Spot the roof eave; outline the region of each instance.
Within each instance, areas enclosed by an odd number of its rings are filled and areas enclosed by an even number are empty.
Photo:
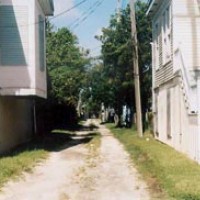
[[[54,13],[54,4],[53,0],[38,0],[39,3],[43,11],[46,16],[52,16]]]
[[[146,13],[146,15],[151,16],[152,16],[157,9],[159,4],[161,1],[159,0],[151,0],[149,3],[149,7]]]

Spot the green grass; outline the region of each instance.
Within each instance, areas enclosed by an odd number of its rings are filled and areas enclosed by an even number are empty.
[[[83,139],[74,139],[71,137],[80,137],[73,131],[78,130],[83,130],[90,131],[96,128],[92,125],[88,127],[80,125],[76,127],[71,127],[72,130],[56,130],[51,133],[44,136],[35,138],[30,142],[26,144],[22,145],[9,153],[0,156],[0,189],[8,180],[13,179],[20,177],[22,173],[26,171],[31,172],[34,166],[35,166],[44,159],[48,158],[49,152],[55,151],[59,151],[63,149],[69,148],[76,145],[81,144],[89,143],[92,139],[99,135],[98,133],[90,133],[84,135]]]
[[[133,129],[125,129],[115,128],[110,123],[108,126],[114,134],[124,145],[126,149],[129,153],[133,162],[134,162],[139,171],[144,177],[149,185],[150,188],[154,195],[160,196],[160,199],[193,200],[200,200],[200,166],[188,158],[184,155],[176,151],[170,147],[159,142],[155,140],[149,135],[143,138],[139,138],[136,133]]]
[[[44,137],[38,137],[34,139],[30,142],[19,147],[7,154],[0,156],[0,189],[8,180],[17,178],[22,175],[22,172],[26,172],[24,171],[31,172],[33,168],[33,167],[43,160],[46,159],[51,151],[56,151],[65,144],[66,144],[66,142],[71,140],[69,134],[65,133],[54,133],[47,135]]]
[[[23,152],[10,155],[2,156],[0,159],[0,187],[2,187],[4,183],[5,183],[9,180],[18,177],[24,171],[31,171],[31,170],[36,164],[37,163],[43,159],[47,158],[47,151],[43,150],[36,150],[38,149],[34,150],[28,151],[30,150],[24,150]]]
[[[36,165],[44,159],[46,159],[51,151],[58,151],[66,142],[71,141],[69,134],[65,133],[54,133],[47,135],[44,137],[39,137],[34,139],[30,142],[26,144],[22,145],[9,153],[0,156],[0,189],[8,180],[17,178],[23,174],[21,173],[26,171],[31,172],[34,166]]]

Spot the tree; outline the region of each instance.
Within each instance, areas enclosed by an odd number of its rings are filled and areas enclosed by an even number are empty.
[[[85,98],[84,96],[85,101],[87,100],[89,96],[92,96],[92,101],[88,103],[90,104],[88,106],[90,111],[92,111],[96,112],[100,111],[101,103],[104,102],[106,106],[107,105],[112,105],[114,97],[114,88],[112,83],[104,74],[104,68],[102,64],[103,63],[99,63],[95,65],[88,71],[87,76],[87,84],[86,88],[91,88],[91,90],[89,94],[86,93]]]
[[[77,38],[70,30],[66,28],[62,28],[55,31],[53,26],[47,21],[47,60],[48,82],[48,97],[47,101],[37,101],[37,112],[38,126],[41,132],[48,132],[56,127],[60,128],[63,126],[76,123],[77,117],[76,108],[78,101],[79,90],[85,82],[86,73],[86,69],[89,64],[89,60],[87,57],[87,52],[78,46],[78,42]]]
[[[112,16],[108,28],[104,28],[102,31],[104,35],[95,37],[102,42],[102,55],[103,65],[99,73],[99,77],[101,77],[102,82],[100,87],[107,88],[106,94],[102,89],[97,91],[101,94],[97,97],[98,101],[104,100],[107,106],[109,105],[114,107],[121,114],[122,105],[126,104],[134,110],[135,110],[134,86],[133,79],[132,56],[133,46],[131,35],[130,7],[128,5],[127,9],[121,10],[121,16],[119,21],[117,14]],[[151,24],[149,19],[145,15],[147,8],[147,4],[140,0],[136,2],[136,15],[138,36],[139,50],[139,62],[141,78],[142,103],[143,111],[147,110],[150,106],[149,102],[151,101],[151,53],[151,49],[150,45],[151,39]],[[107,97],[109,97],[109,101],[108,102]],[[98,73],[98,69],[97,71],[94,73]],[[104,98],[102,99],[102,95]]]
[[[50,97],[55,99],[58,103],[62,103],[69,104],[75,106],[77,105],[78,99],[79,90],[84,82],[86,74],[86,67],[89,63],[89,59],[87,57],[87,52],[82,49],[78,46],[78,42],[77,37],[70,32],[67,28],[62,28],[57,31],[53,31],[53,26],[52,28],[49,23],[49,30],[47,33],[47,66],[51,80],[51,84]]]

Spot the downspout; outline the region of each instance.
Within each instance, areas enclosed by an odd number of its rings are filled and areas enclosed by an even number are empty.
[[[196,159],[197,157],[197,161],[200,165],[200,70],[199,70],[197,71],[196,71],[197,87],[197,111],[198,119],[198,123],[197,130],[198,128],[197,133],[197,152]]]
[[[155,45],[152,41],[150,44],[151,44],[152,52],[152,104],[153,120],[154,125],[153,128],[154,126],[153,130],[154,128],[153,133],[155,138],[156,134],[157,128],[156,130],[157,125],[156,116],[157,118],[156,113],[157,115],[156,110],[156,108],[157,104],[156,106],[155,93],[154,89],[155,87]]]
[[[34,98],[33,103],[33,124],[34,128],[33,126],[34,130],[34,136],[38,135],[37,134],[37,122],[36,109],[36,102]]]

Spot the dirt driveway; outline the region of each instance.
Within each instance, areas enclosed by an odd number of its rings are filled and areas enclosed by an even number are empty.
[[[19,180],[16,182],[10,182],[4,187],[2,192],[0,195],[0,200],[149,200],[150,196],[146,184],[141,179],[135,168],[131,165],[128,154],[124,150],[122,146],[113,136],[108,129],[106,129],[104,125],[99,125],[98,121],[94,120],[90,120],[86,122],[88,124],[92,123],[99,127],[94,132],[88,131],[77,132],[73,139],[75,140],[79,140],[85,137],[95,136],[97,132],[101,134],[101,136],[97,136],[87,144],[81,144],[64,149],[58,152],[51,153],[49,159],[37,166],[32,174],[24,174],[23,179]]]

